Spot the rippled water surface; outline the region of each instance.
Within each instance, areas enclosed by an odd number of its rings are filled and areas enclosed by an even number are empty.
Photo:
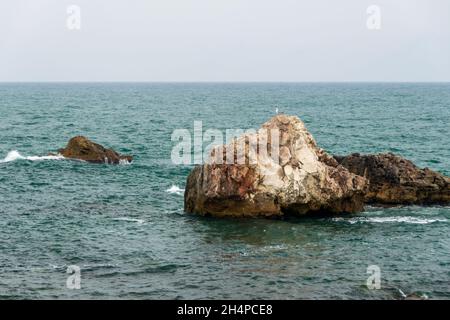
[[[191,166],[177,166],[170,163],[171,133],[178,128],[193,129],[193,120],[202,120],[204,128],[256,128],[272,116],[277,105],[282,112],[301,116],[321,147],[334,154],[392,152],[405,156],[419,165],[450,175],[450,84],[112,84],[0,84],[0,298],[120,298],[145,299],[202,298],[347,299],[400,298],[402,293],[415,293],[437,299],[450,299],[450,207],[422,207],[368,208],[365,213],[349,216],[277,220],[223,220],[196,217],[183,213],[183,188]],[[116,166],[96,165],[44,156],[65,145],[71,136],[82,134],[104,145],[135,156],[134,164]],[[80,265],[82,278],[80,291],[66,289],[67,269],[69,265]],[[381,290],[369,290],[366,286],[368,265],[378,265],[381,270]]]

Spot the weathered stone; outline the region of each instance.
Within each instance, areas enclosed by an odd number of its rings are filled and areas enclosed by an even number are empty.
[[[280,159],[275,159],[266,152],[261,152],[261,148],[253,149],[248,142],[261,138],[261,134],[248,134],[240,137],[222,149],[217,148],[212,151],[210,163],[194,167],[187,180],[185,195],[185,211],[203,215],[243,217],[266,216],[282,216],[286,214],[302,214],[318,212],[328,212],[337,213],[362,211],[364,206],[364,196],[367,186],[366,179],[350,172],[319,147],[300,119],[294,116],[277,115],[263,125],[261,129],[280,130]],[[246,152],[246,164],[224,164],[221,160],[225,150],[237,150],[239,145],[245,145]],[[255,164],[250,161],[252,153],[256,155]],[[268,150],[273,141],[267,141]]]
[[[369,189],[365,196],[365,201],[369,203],[388,204],[392,205],[397,204],[445,204],[450,203],[450,178],[427,168],[421,169],[408,160],[391,153],[372,155],[361,155],[357,153],[347,156],[334,156],[337,161],[353,173],[364,177],[369,180]]]
[[[81,136],[78,136],[71,139],[65,148],[58,151],[60,154],[66,158],[76,159],[94,163],[118,164],[122,162],[126,162],[127,163],[132,162],[133,158],[132,156],[124,156],[120,155],[112,149],[107,149],[100,145],[91,141],[85,137]]]

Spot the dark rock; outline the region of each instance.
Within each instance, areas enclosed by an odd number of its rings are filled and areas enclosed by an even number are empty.
[[[65,148],[58,151],[64,158],[76,159],[94,163],[118,164],[122,162],[126,162],[128,163],[132,162],[133,158],[132,156],[126,156],[120,155],[112,149],[107,149],[100,145],[91,141],[85,137],[82,136],[78,136],[71,139]]]
[[[369,189],[365,196],[365,201],[369,203],[385,204],[389,205],[402,204],[446,204],[450,203],[450,178],[427,168],[421,169],[408,160],[391,153],[386,154],[366,155],[354,154],[347,156],[334,156],[338,163],[346,168],[353,173],[364,177],[369,180]]]

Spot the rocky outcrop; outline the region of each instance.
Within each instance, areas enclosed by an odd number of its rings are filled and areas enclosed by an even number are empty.
[[[78,136],[71,139],[70,140],[65,148],[58,151],[64,158],[76,159],[94,163],[118,164],[122,162],[128,163],[133,161],[133,156],[124,156],[120,155],[112,149],[107,149],[100,145],[91,141],[85,137],[81,136]]]
[[[357,153],[347,156],[334,156],[338,163],[345,167],[353,173],[364,177],[369,180],[369,189],[365,196],[365,201],[369,203],[386,204],[390,205],[397,204],[439,204],[450,203],[450,178],[427,168],[421,169],[408,160],[391,153],[372,155],[361,155]]]
[[[337,213],[363,211],[364,195],[368,184],[366,179],[352,173],[338,163],[335,159],[319,148],[301,120],[295,116],[277,115],[264,124],[258,132],[243,135],[228,145],[214,148],[207,164],[196,166],[188,177],[185,193],[185,211],[202,215],[243,217],[266,216],[282,216],[286,214],[302,215],[308,213],[326,212]],[[273,152],[265,152],[263,146],[268,150],[280,150],[276,157]],[[236,161],[239,154],[245,156],[242,162]],[[271,133],[279,133],[279,139],[275,140]],[[276,143],[279,148],[272,149]],[[253,144],[258,141],[259,147]],[[230,154],[234,161],[230,162]]]

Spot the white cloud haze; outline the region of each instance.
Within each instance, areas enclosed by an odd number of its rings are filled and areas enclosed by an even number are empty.
[[[305,1],[293,0],[56,0],[1,0],[0,5],[0,81],[450,81],[450,0],[345,0],[341,1],[325,0]],[[371,4],[381,7],[381,30],[368,30],[366,22],[368,17],[366,10]],[[81,7],[81,30],[67,29],[67,8],[70,4]]]

